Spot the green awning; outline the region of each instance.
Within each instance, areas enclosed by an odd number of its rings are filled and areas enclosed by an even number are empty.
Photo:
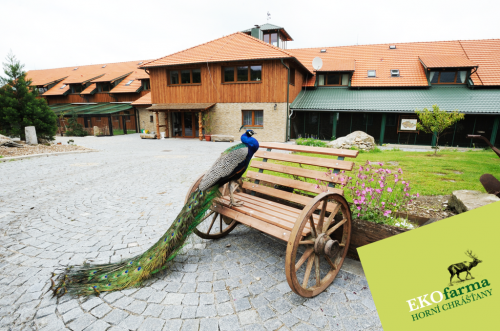
[[[500,89],[470,89],[466,87],[433,87],[426,89],[363,89],[359,90],[344,88],[318,88],[314,90],[301,91],[289,108],[298,111],[302,110],[311,111],[339,111],[384,112],[413,112],[417,109],[430,108],[436,103],[443,110],[452,111],[457,110],[462,113],[469,114],[500,114]]]
[[[133,105],[126,103],[99,103],[95,104],[62,104],[48,105],[56,114],[60,114],[62,111],[68,115],[70,115],[74,113],[78,115],[107,115],[127,110],[133,109]]]

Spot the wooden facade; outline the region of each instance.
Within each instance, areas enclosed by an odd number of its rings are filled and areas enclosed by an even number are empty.
[[[69,94],[62,96],[49,96],[45,97],[49,105],[67,103],[93,103],[116,102],[130,102],[134,101],[148,93],[152,91],[147,90],[136,93],[121,93],[111,94],[107,92],[99,92],[92,95]]]
[[[269,103],[282,103],[287,102],[287,87],[288,71],[279,60],[264,60],[260,61],[227,62],[204,64],[152,68],[148,69],[150,74],[153,104],[166,103]],[[237,82],[223,83],[222,76],[222,67],[236,65],[262,65],[262,72],[261,81],[255,82]],[[170,70],[193,69],[201,69],[201,84],[191,84],[169,85],[168,75]],[[304,77],[302,71],[296,70],[295,85],[290,85],[289,96],[290,104],[301,90]],[[299,67],[288,61],[284,61],[289,66]]]

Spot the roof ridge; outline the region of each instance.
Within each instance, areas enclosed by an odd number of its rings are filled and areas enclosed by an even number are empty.
[[[429,41],[425,41],[403,42],[393,42],[369,44],[353,45],[331,46],[317,47],[313,47],[299,48],[289,49],[290,51],[297,50],[317,49],[326,48],[336,48],[345,47],[366,46],[370,46],[385,45],[392,44],[396,45],[401,44],[414,44],[431,43],[452,42],[473,41],[486,41],[490,40],[492,41],[497,40],[495,41],[500,41],[500,38],[490,38],[488,39],[470,39],[462,40],[464,39],[451,40]]]
[[[76,65],[64,67],[60,67],[43,69],[35,69],[29,70],[26,72],[35,71],[41,71],[48,70],[63,69],[72,68],[79,67],[77,68],[93,66],[118,64],[132,62],[140,62],[151,61],[149,60],[137,60],[135,61],[126,61],[118,62],[106,63],[94,64],[80,65]],[[137,69],[139,68],[138,66]]]
[[[236,34],[239,32],[236,32],[231,34],[217,38],[207,42],[190,47],[177,52],[173,53],[167,55],[150,61],[139,66],[138,68],[142,68],[148,64],[174,55],[182,53],[195,48],[198,47],[205,45]]]

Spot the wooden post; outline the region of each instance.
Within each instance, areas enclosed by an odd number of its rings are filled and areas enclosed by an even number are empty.
[[[335,139],[339,138],[337,136],[337,117],[339,113],[338,112],[334,112],[333,115],[333,122],[332,133],[332,137],[335,137]]]
[[[199,124],[198,122],[199,126],[199,139],[201,142],[203,138],[202,123],[202,111],[201,111],[197,114],[199,114],[198,118]]]
[[[387,114],[385,113],[382,114],[381,126],[380,133],[379,143],[381,146],[384,142],[385,131],[386,125],[386,120]]]
[[[498,131],[500,119],[500,115],[497,115],[494,120],[493,128],[492,131],[491,135],[490,142],[494,147]]]
[[[121,118],[122,116],[123,130],[124,134],[128,134],[127,130],[126,121],[126,115],[122,115]]]
[[[159,129],[160,131],[159,122],[159,116],[158,112],[155,112],[156,124],[156,129],[157,139],[160,139],[160,133]]]
[[[169,138],[169,131],[168,116],[168,112],[164,112],[165,116],[165,137],[168,138]]]
[[[113,132],[113,130],[112,117],[110,114],[108,117],[109,134],[111,136],[112,136],[114,135]]]

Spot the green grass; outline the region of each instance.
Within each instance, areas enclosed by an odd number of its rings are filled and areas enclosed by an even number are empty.
[[[124,134],[124,130],[122,129],[113,129],[113,135],[122,135]],[[136,133],[136,131],[134,130],[127,130],[127,133],[130,134]]]
[[[442,151],[438,153],[439,157],[429,156],[433,153],[419,152],[389,151],[379,151],[373,152],[361,152],[356,159],[346,158],[346,161],[352,160],[356,163],[351,173],[356,173],[357,169],[368,160],[372,162],[382,162],[385,168],[396,170],[400,168],[403,170],[403,180],[409,180],[413,189],[411,193],[418,193],[422,195],[445,195],[450,194],[455,190],[465,189],[486,192],[479,181],[481,174],[489,173],[500,178],[500,160],[494,152],[481,150],[465,152]],[[265,171],[265,173],[292,178],[292,176],[273,172]],[[270,162],[293,166],[297,164],[270,160]],[[329,156],[300,153],[300,154],[327,158],[337,158]],[[322,170],[322,168],[303,165],[304,168]],[[316,183],[315,179],[307,179],[308,182]],[[387,162],[398,162],[398,165],[391,165]],[[253,171],[259,170],[249,167]]]

